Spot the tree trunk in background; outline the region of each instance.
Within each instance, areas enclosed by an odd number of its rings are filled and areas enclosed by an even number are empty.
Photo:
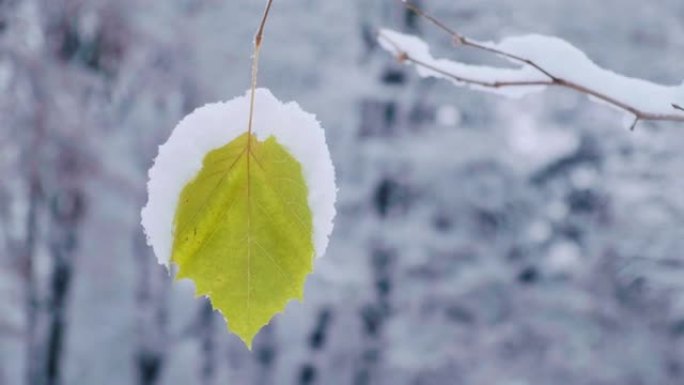
[[[199,375],[200,377],[200,384],[205,385],[212,385],[215,383],[216,371],[216,345],[214,339],[214,312],[211,304],[207,298],[201,306],[200,305],[198,319],[201,357],[200,364],[201,366]]]
[[[77,246],[78,225],[81,223],[84,212],[84,194],[77,185],[77,157],[68,150],[59,153],[54,174],[55,185],[51,192],[44,190],[46,184],[38,171],[40,159],[36,159],[29,180],[29,208],[27,214],[23,269],[26,294],[26,321],[27,345],[26,382],[30,385],[59,385],[61,381],[61,366],[67,321],[66,316],[67,301],[72,280],[75,253]],[[39,275],[36,269],[39,247],[42,236],[46,236],[49,254],[46,263],[50,265],[50,270],[45,276]],[[45,196],[50,196],[50,205],[45,230],[40,226]],[[43,136],[41,132],[37,132],[37,137]],[[42,155],[38,153],[33,156],[38,158]]]
[[[300,367],[297,381],[298,385],[310,385],[315,383],[320,376],[318,373],[320,372],[316,364],[317,359],[323,354],[322,351],[326,346],[327,338],[333,316],[332,307],[325,305],[319,311],[315,325],[307,340],[309,349],[309,355],[312,359],[305,363]]]
[[[371,268],[375,289],[375,300],[365,304],[360,311],[363,326],[364,344],[359,362],[354,378],[353,385],[370,385],[380,382],[378,368],[382,366],[381,362],[384,353],[383,334],[386,323],[392,314],[391,291],[393,285],[392,272],[396,253],[383,247],[373,249],[371,256]]]
[[[136,228],[134,233],[133,248],[133,253],[139,267],[139,277],[136,294],[137,329],[138,341],[137,351],[134,357],[136,369],[136,383],[140,385],[154,385],[159,384],[166,357],[165,353],[168,336],[167,329],[167,298],[169,280],[164,270],[156,264],[155,258],[150,254],[150,250],[146,243],[144,234],[140,228]]]
[[[84,213],[84,194],[77,186],[66,186],[55,193],[52,199],[50,213],[50,252],[53,262],[52,270],[48,288],[50,292],[48,296],[48,323],[45,364],[47,385],[60,385],[63,353],[67,322],[67,302],[75,266],[74,259],[77,247],[78,227],[82,220]],[[72,159],[66,163],[64,180],[73,180],[77,169],[76,160]],[[65,152],[66,158],[72,158],[71,153]]]
[[[45,135],[45,124],[46,106],[38,78],[34,77],[31,83],[34,98],[35,110],[34,121],[32,127],[32,134],[26,142],[30,144],[21,157],[29,166],[26,184],[28,189],[28,207],[22,254],[21,270],[24,281],[25,300],[26,334],[26,369],[25,378],[27,385],[40,385],[45,383],[45,355],[44,324],[44,299],[39,291],[39,277],[35,268],[37,256],[36,251],[40,243],[42,234],[40,220],[44,211],[45,199],[45,184],[42,176]]]
[[[38,317],[40,310],[40,301],[38,297],[34,267],[34,256],[38,234],[38,224],[39,208],[42,203],[41,183],[36,171],[33,171],[29,183],[29,206],[26,221],[26,231],[22,262],[22,273],[24,280],[26,328],[26,381],[27,385],[42,383],[40,373],[44,373],[39,364],[43,361],[41,352],[45,351],[39,346],[38,331]]]
[[[255,368],[255,372],[253,376],[255,385],[269,385],[278,382],[274,377],[274,372],[276,361],[278,356],[277,343],[275,332],[275,326],[277,322],[275,320],[261,330],[259,340],[255,343],[253,351],[256,362]]]

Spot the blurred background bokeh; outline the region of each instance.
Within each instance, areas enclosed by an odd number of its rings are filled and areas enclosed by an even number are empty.
[[[337,171],[339,188],[338,217],[326,257],[319,260],[307,283],[304,303],[293,303],[257,336],[251,354],[187,282],[173,283],[147,247],[138,218],[146,199],[146,173],[160,145],[180,118],[202,104],[242,95],[248,87],[251,41],[265,2],[249,0],[0,0],[0,385],[188,385],[250,384],[335,385],[609,385],[682,385],[684,379],[684,125],[642,123],[635,132],[626,131],[620,113],[560,89],[514,101],[452,87],[446,82],[420,79],[375,46],[375,29],[387,27],[422,35],[439,55],[475,60],[490,60],[450,46],[449,38],[390,0],[276,0],[263,47],[260,83],[282,100],[296,100],[323,122]],[[625,74],[672,85],[684,79],[684,3],[680,0],[523,0],[423,0],[418,3],[469,36],[484,40],[525,33],[556,34],[581,48],[600,65]]]

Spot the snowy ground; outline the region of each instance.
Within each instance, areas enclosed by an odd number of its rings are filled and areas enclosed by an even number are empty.
[[[226,329],[221,316],[208,313],[188,282],[171,283],[142,242],[139,215],[145,199],[146,169],[179,117],[204,103],[241,96],[249,85],[250,44],[263,4],[256,1],[27,0],[0,5],[0,21],[8,25],[0,34],[0,176],[0,246],[0,384],[26,384],[28,330],[22,277],[9,239],[22,239],[28,208],[26,156],[36,150],[27,133],[39,108],[13,81],[39,82],[56,113],[47,115],[47,142],[81,155],[84,170],[76,183],[86,196],[85,214],[77,229],[72,284],[68,293],[64,347],[59,365],[64,384],[140,384],[559,385],[672,385],[684,383],[684,203],[681,171],[684,166],[684,125],[642,123],[634,133],[625,130],[620,113],[559,89],[514,100],[454,87],[444,81],[420,79],[375,45],[374,31],[383,26],[420,34],[439,55],[474,61],[482,57],[450,48],[448,36],[406,15],[396,1],[344,1],[276,0],[263,48],[260,83],[282,100],[296,100],[323,123],[337,171],[339,188],[338,217],[328,251],[308,281],[305,303],[294,303],[256,338],[252,354]],[[684,3],[679,0],[624,0],[426,1],[421,4],[469,36],[485,40],[526,33],[556,34],[578,47],[604,68],[666,84],[679,84],[684,78]],[[84,47],[97,28],[106,32],[113,59],[93,70]],[[35,250],[38,277],[51,268],[49,231],[44,230]],[[55,32],[64,18],[81,35],[70,52]],[[160,364],[152,379],[143,375],[146,354]],[[12,66],[13,54],[33,66]],[[55,153],[45,147],[50,168]]]

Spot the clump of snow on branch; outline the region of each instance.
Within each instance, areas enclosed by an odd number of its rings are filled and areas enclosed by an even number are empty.
[[[249,108],[249,92],[243,96],[224,102],[209,104],[199,108],[184,118],[176,127],[167,142],[159,147],[159,154],[149,172],[148,193],[148,203],[142,211],[142,223],[149,243],[153,248],[160,265],[169,266],[173,239],[173,224],[178,200],[183,188],[196,176],[201,169],[204,158],[210,151],[225,145],[247,131]],[[320,258],[325,252],[335,216],[335,203],[337,191],[333,166],[323,130],[314,115],[304,112],[296,102],[282,103],[266,89],[257,89],[255,97],[255,112],[252,131],[261,142],[272,136],[289,151],[292,156],[300,162],[308,190],[308,201],[313,220],[313,240],[316,256]]]
[[[673,105],[684,104],[684,83],[677,86],[660,85],[645,80],[624,76],[598,66],[583,52],[561,38],[538,35],[529,35],[507,38],[498,43],[490,42],[476,42],[481,47],[508,54],[501,56],[515,64],[516,68],[508,68],[465,64],[453,60],[433,58],[428,45],[420,38],[383,28],[379,35],[379,43],[386,50],[408,63],[415,65],[419,75],[423,77],[433,77],[451,80],[455,85],[475,88],[511,97],[518,97],[543,90],[549,85],[564,86],[589,95],[592,100],[609,105],[643,120],[684,120],[684,114],[679,113]]]
[[[494,82],[507,83],[526,81],[546,82],[549,78],[531,67],[503,68],[490,66],[466,64],[446,59],[437,59],[432,56],[429,45],[420,38],[387,29],[382,29],[379,36],[379,44],[386,50],[398,57],[407,54],[417,63],[416,70],[421,77],[431,77],[450,80],[456,85],[485,90],[510,97],[518,98],[533,92],[543,91],[544,86],[518,87],[498,87],[494,88],[481,85],[475,83],[485,83],[489,84]],[[452,74],[465,80],[457,80]]]

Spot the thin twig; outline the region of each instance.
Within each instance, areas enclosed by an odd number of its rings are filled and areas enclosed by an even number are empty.
[[[555,75],[537,63],[529,59],[485,45],[472,40],[446,25],[446,24],[409,1],[401,1],[411,11],[424,18],[441,30],[449,34],[456,44],[469,47],[501,56],[530,67],[547,77],[549,80],[507,81],[484,81],[470,78],[443,70],[413,57],[396,43],[385,35],[380,35],[384,40],[394,46],[400,61],[408,61],[460,82],[490,88],[517,87],[542,86],[557,86],[573,90],[580,93],[588,95],[631,113],[634,117],[633,123],[629,128],[633,130],[640,121],[671,121],[684,122],[684,115],[680,114],[654,113],[642,110],[592,88]],[[680,105],[673,104],[673,108],[684,111]]]
[[[264,30],[273,1],[274,0],[268,0],[265,10],[254,40],[254,51],[252,61],[251,87],[250,102],[250,107],[248,125],[248,133],[250,134],[250,138],[248,141],[248,148],[251,141],[251,137],[253,121],[255,94],[257,84],[260,50],[262,45]]]
[[[427,20],[440,29],[451,35],[455,44],[466,46],[490,52],[530,66],[534,68],[551,79],[555,79],[556,78],[540,66],[528,59],[490,47],[481,44],[475,41],[470,39],[447,26],[447,25],[409,1],[403,1],[402,1],[408,9]]]
[[[681,105],[675,104],[673,102],[672,107],[678,110],[684,111],[684,107],[680,106]]]
[[[255,37],[255,46],[260,48],[263,37],[265,27],[272,4],[272,0],[269,0],[268,2],[261,21],[259,28]]]

